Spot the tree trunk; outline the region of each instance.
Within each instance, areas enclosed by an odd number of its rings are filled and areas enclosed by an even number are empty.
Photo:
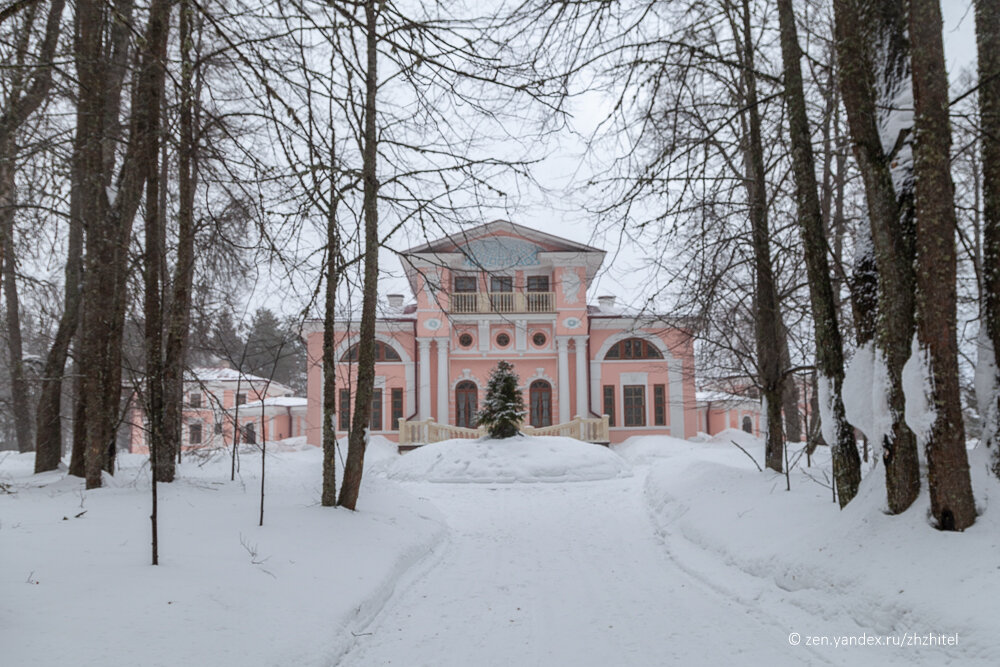
[[[172,291],[167,322],[164,369],[164,412],[163,453],[159,481],[172,482],[175,474],[175,463],[182,446],[183,378],[188,340],[195,259],[194,246],[194,194],[197,177],[195,155],[197,150],[194,137],[193,59],[192,55],[193,37],[192,22],[194,9],[191,0],[184,0],[180,3],[179,34],[181,59],[178,170],[179,203],[178,218],[177,261],[172,282]]]
[[[54,339],[47,355],[41,381],[41,390],[36,411],[36,446],[35,473],[57,469],[62,453],[62,406],[63,376],[71,342],[77,329],[79,320],[83,258],[83,228],[79,213],[79,172],[74,149],[71,171],[69,227],[66,262],[64,272],[64,289],[63,310]]]
[[[917,261],[916,267],[917,303],[917,333],[921,355],[926,349],[935,418],[929,434],[922,434],[928,462],[928,482],[932,512],[941,530],[963,530],[974,523],[976,514],[967,458],[958,372],[956,266],[955,238],[957,222],[954,206],[954,189],[950,169],[951,133],[949,121],[949,99],[942,38],[942,19],[938,0],[910,0],[910,37],[921,47],[913,50],[912,60],[915,118],[914,174],[916,179]]]
[[[860,462],[852,428],[847,421],[841,392],[844,376],[843,348],[826,254],[827,246],[822,213],[816,187],[815,169],[800,66],[801,53],[797,37],[792,0],[778,0],[778,9],[784,70],[784,87],[791,143],[799,226],[802,235],[816,345],[816,362],[820,376],[816,383],[823,386],[824,415],[834,422],[822,425],[831,450],[833,471],[841,507],[845,506],[856,494],[861,478]]]
[[[121,349],[127,300],[128,248],[133,221],[144,189],[149,165],[157,162],[156,138],[164,76],[164,65],[170,0],[157,0],[150,5],[148,25],[143,39],[133,89],[128,143],[114,189],[100,187],[84,200],[89,203],[84,208],[87,234],[87,259],[83,298],[84,312],[81,345],[84,381],[83,396],[86,419],[85,469],[88,489],[101,486],[101,471],[113,468],[115,436],[121,400]],[[84,33],[99,25],[101,8],[90,8],[91,2],[79,2],[78,13],[85,12],[86,21],[80,20],[81,41],[95,50],[82,53],[91,63],[101,63],[101,35],[83,37]],[[81,75],[81,104],[96,104],[89,98],[108,97],[107,68],[97,67],[97,74],[86,73],[95,79],[96,92],[90,91]],[[111,160],[102,151],[102,169]]]
[[[362,315],[359,332],[356,395],[343,482],[338,503],[349,509],[355,509],[361,482],[374,382],[374,343],[378,272],[378,198],[376,109],[377,65],[376,0],[366,0],[364,6],[366,21],[366,37],[367,57],[364,120],[363,167],[365,243]]]
[[[0,145],[0,249],[3,277],[2,284],[6,305],[6,333],[9,363],[11,398],[15,435],[19,452],[30,452],[35,448],[31,430],[32,422],[27,379],[24,372],[19,299],[17,285],[17,267],[14,243],[14,221],[16,206],[14,165],[16,158],[14,137],[8,135],[6,145]]]
[[[794,375],[786,375],[783,382],[782,405],[785,427],[784,432],[786,440],[799,443],[802,439],[802,416],[799,409],[800,405],[800,393],[798,384]],[[781,326],[782,335],[781,350],[781,365],[782,369],[792,368],[789,341],[789,332],[787,327],[782,321]]]
[[[327,262],[323,349],[323,422],[322,427],[323,457],[323,485],[321,502],[323,506],[334,506],[336,502],[336,402],[335,315],[336,292],[340,281],[340,238],[337,217],[337,195],[334,190],[336,181],[333,177],[335,169],[335,158],[331,163],[330,201],[327,228]],[[347,409],[342,404],[340,409]]]
[[[983,271],[983,309],[981,320],[993,349],[995,361],[1000,360],[1000,9],[995,2],[976,0],[976,23],[979,81],[979,105],[982,137],[981,142],[983,179],[982,184],[984,208],[982,261]],[[1000,478],[1000,366],[998,362],[994,384],[995,394],[987,401],[993,411],[987,445],[993,446],[993,470]]]
[[[758,379],[766,405],[767,435],[765,446],[766,467],[779,472],[783,471],[783,455],[784,439],[782,423],[783,371],[781,361],[781,320],[777,292],[771,260],[766,195],[766,178],[754,64],[754,44],[748,0],[742,0],[742,65],[749,133],[745,140],[746,182],[756,278],[755,311],[755,333],[757,357]]]
[[[5,253],[3,285],[7,306],[8,349],[10,360],[11,388],[16,440],[20,452],[32,451],[35,447],[31,432],[32,422],[23,361],[19,304],[16,275],[17,264],[14,248],[14,221],[16,206],[16,133],[46,99],[51,88],[55,52],[61,30],[65,0],[52,0],[46,19],[44,36],[39,46],[36,60],[29,71],[19,68],[29,60],[28,50],[37,7],[30,7],[21,30],[14,32],[17,43],[11,78],[5,86],[7,92],[6,103],[0,115],[0,250]],[[58,465],[58,449],[56,461],[51,467]]]
[[[904,512],[916,498],[920,487],[919,468],[915,437],[904,421],[905,401],[901,377],[902,369],[910,353],[910,343],[914,330],[915,246],[912,210],[912,178],[903,173],[896,179],[900,186],[898,193],[893,181],[891,154],[884,152],[878,125],[880,107],[893,106],[895,93],[906,77],[908,45],[905,30],[905,17],[901,1],[834,0],[836,38],[841,90],[851,132],[853,148],[865,187],[874,258],[877,267],[879,292],[876,344],[885,358],[889,381],[888,402],[891,414],[891,431],[882,436],[882,455],[886,470],[887,500],[891,513]],[[876,80],[881,77],[881,89],[888,91],[885,99],[876,99]],[[876,62],[885,63],[884,68],[876,69]]]

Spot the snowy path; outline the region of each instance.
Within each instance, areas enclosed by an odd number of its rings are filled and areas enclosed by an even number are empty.
[[[654,535],[641,495],[642,473],[634,477],[610,481],[564,484],[509,485],[413,484],[409,490],[432,501],[447,517],[452,535],[433,567],[395,596],[342,662],[341,666],[406,665],[586,665],[757,664],[773,666],[828,662],[806,647],[788,645],[788,631],[751,608],[724,597],[674,565]]]

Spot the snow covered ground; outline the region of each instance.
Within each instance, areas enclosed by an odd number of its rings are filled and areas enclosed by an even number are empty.
[[[535,437],[518,436],[502,440],[482,439],[478,440],[454,439],[423,446],[394,461],[387,473],[390,478],[399,480],[441,482],[508,483],[521,482],[571,482],[609,479],[630,475],[630,466],[621,458],[602,446],[564,437]]]
[[[181,482],[163,488],[161,568],[148,566],[148,485],[141,458],[125,457],[114,487],[83,493],[81,483],[58,474],[30,476],[30,457],[0,454],[0,480],[14,492],[0,497],[0,664],[49,665],[536,665],[994,665],[1000,664],[1000,645],[995,622],[1000,581],[1000,526],[989,510],[965,534],[942,534],[927,525],[926,497],[901,518],[882,514],[881,469],[865,481],[860,497],[842,513],[830,497],[828,452],[820,450],[809,469],[799,460],[786,493],[784,476],[760,472],[731,439],[762,461],[762,443],[735,430],[697,443],[660,436],[634,438],[611,449],[553,438],[443,442],[399,457],[389,443],[375,439],[368,453],[365,485],[357,513],[318,507],[320,453],[294,441],[269,458],[266,527],[256,527],[260,457],[244,457],[240,482],[229,482],[226,461],[183,465]],[[973,477],[982,510],[1000,491],[974,453]],[[862,639],[874,646],[833,646]]]
[[[391,594],[399,577],[428,553],[444,534],[440,514],[429,504],[374,476],[366,480],[357,512],[319,506],[322,452],[293,442],[275,448],[267,459],[265,525],[259,528],[260,455],[244,453],[236,482],[229,481],[229,458],[184,462],[175,483],[160,486],[160,567],[150,567],[149,488],[145,457],[124,454],[120,459],[121,470],[100,490],[84,491],[82,481],[59,472],[32,476],[32,456],[0,452],[0,480],[11,493],[0,493],[0,664],[14,667],[200,665],[213,666],[332,665]],[[395,456],[393,446],[375,441],[368,459]]]

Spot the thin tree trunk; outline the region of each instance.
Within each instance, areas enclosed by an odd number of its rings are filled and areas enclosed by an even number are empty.
[[[28,50],[37,7],[30,7],[21,30],[14,33],[18,40],[12,77],[8,83],[6,104],[0,115],[0,247],[5,253],[3,285],[7,306],[8,351],[10,357],[12,398],[16,438],[19,451],[26,452],[36,448],[31,433],[32,425],[26,379],[24,374],[18,293],[16,276],[17,270],[16,254],[14,250],[14,216],[16,208],[16,133],[45,101],[51,88],[55,52],[61,30],[65,0],[52,0],[46,19],[44,36],[38,50],[37,59],[27,72]],[[57,450],[55,463],[46,469],[54,468],[58,463],[58,455],[61,450]],[[47,452],[43,463],[47,464],[52,454]]]
[[[356,395],[343,482],[338,504],[352,510],[356,507],[362,476],[374,381],[374,344],[378,273],[378,199],[376,111],[377,67],[376,0],[365,0],[364,7],[366,22],[366,43],[367,57],[364,119],[363,168],[365,244],[362,314],[359,332]]]
[[[983,221],[982,246],[983,288],[983,309],[981,322],[992,345],[995,362],[1000,361],[1000,8],[995,1],[976,0],[976,23],[979,81],[979,106],[981,121]],[[995,474],[1000,478],[1000,370],[1000,363],[996,363],[995,394],[987,401],[993,411],[988,443],[994,449],[992,466]]]
[[[921,355],[926,349],[935,419],[924,444],[927,457],[931,510],[941,530],[963,530],[974,523],[976,514],[967,458],[958,373],[956,259],[955,238],[957,222],[954,206],[954,188],[950,170],[951,132],[949,121],[949,99],[942,38],[943,23],[938,0],[910,0],[910,36],[920,47],[912,55],[916,138],[914,150],[915,198],[917,226],[917,333]]]
[[[754,46],[748,0],[742,0],[742,40],[741,55],[749,132],[745,140],[746,178],[756,281],[755,308],[755,332],[759,381],[766,406],[767,436],[765,447],[766,467],[779,472],[783,470],[784,436],[782,426],[783,370],[781,363],[781,317],[771,259],[766,194],[766,179],[753,54]]]
[[[336,294],[340,279],[340,238],[337,217],[337,196],[334,190],[336,182],[333,177],[335,168],[333,159],[331,165],[330,204],[327,228],[327,262],[323,349],[323,414],[322,437],[324,458],[323,463],[323,486],[321,502],[323,506],[336,506],[336,410],[337,406],[336,389],[335,329],[335,316]]]
[[[874,259],[877,266],[879,291],[876,343],[885,360],[889,379],[888,402],[891,414],[891,431],[882,436],[882,456],[886,469],[887,501],[891,513],[901,513],[917,498],[920,484],[916,439],[904,422],[905,400],[901,378],[902,368],[909,356],[914,327],[915,247],[912,208],[912,180],[904,175],[899,178],[900,192],[895,191],[890,156],[883,149],[878,123],[880,104],[892,105],[891,96],[906,76],[908,47],[905,31],[905,14],[900,0],[888,0],[876,3],[865,0],[835,0],[836,38],[841,90],[851,130],[853,149],[865,186]],[[876,100],[876,81],[881,76],[888,99]],[[856,286],[866,291],[871,283],[867,281]],[[883,63],[877,71],[876,62]]]
[[[79,173],[74,152],[71,180],[70,209],[66,262],[64,272],[64,289],[63,310],[53,342],[47,354],[41,381],[41,389],[36,411],[36,448],[35,473],[57,469],[62,453],[62,400],[64,371],[70,345],[77,329],[79,320],[83,258],[83,228],[79,213]]]
[[[19,452],[29,452],[35,449],[31,431],[32,424],[28,385],[24,369],[17,276],[16,252],[14,246],[14,215],[16,208],[14,163],[17,157],[13,136],[8,135],[7,144],[0,146],[2,153],[0,160],[0,251],[2,255],[3,291],[6,304],[6,333],[9,365],[11,397],[15,436]]]
[[[860,463],[851,425],[847,422],[842,396],[844,373],[843,347],[826,255],[827,246],[822,214],[816,187],[815,170],[800,65],[801,53],[798,41],[792,0],[778,0],[778,9],[784,70],[784,87],[791,143],[799,228],[802,235],[816,345],[816,362],[819,372],[817,383],[825,404],[823,418],[829,418],[833,423],[823,425],[831,451],[834,475],[841,507],[845,506],[856,494],[861,478]]]
[[[802,439],[802,416],[799,409],[801,401],[799,387],[794,375],[788,374],[783,381],[782,405],[785,428],[784,432],[786,440],[799,443]],[[781,365],[783,369],[792,368],[789,341],[789,332],[787,327],[782,321],[781,326],[782,335],[781,350]]]

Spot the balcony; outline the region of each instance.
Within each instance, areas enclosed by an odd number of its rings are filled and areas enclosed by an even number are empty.
[[[547,313],[554,312],[555,301],[553,292],[470,292],[466,293],[451,293],[450,298],[450,312],[454,314],[500,313]]]

